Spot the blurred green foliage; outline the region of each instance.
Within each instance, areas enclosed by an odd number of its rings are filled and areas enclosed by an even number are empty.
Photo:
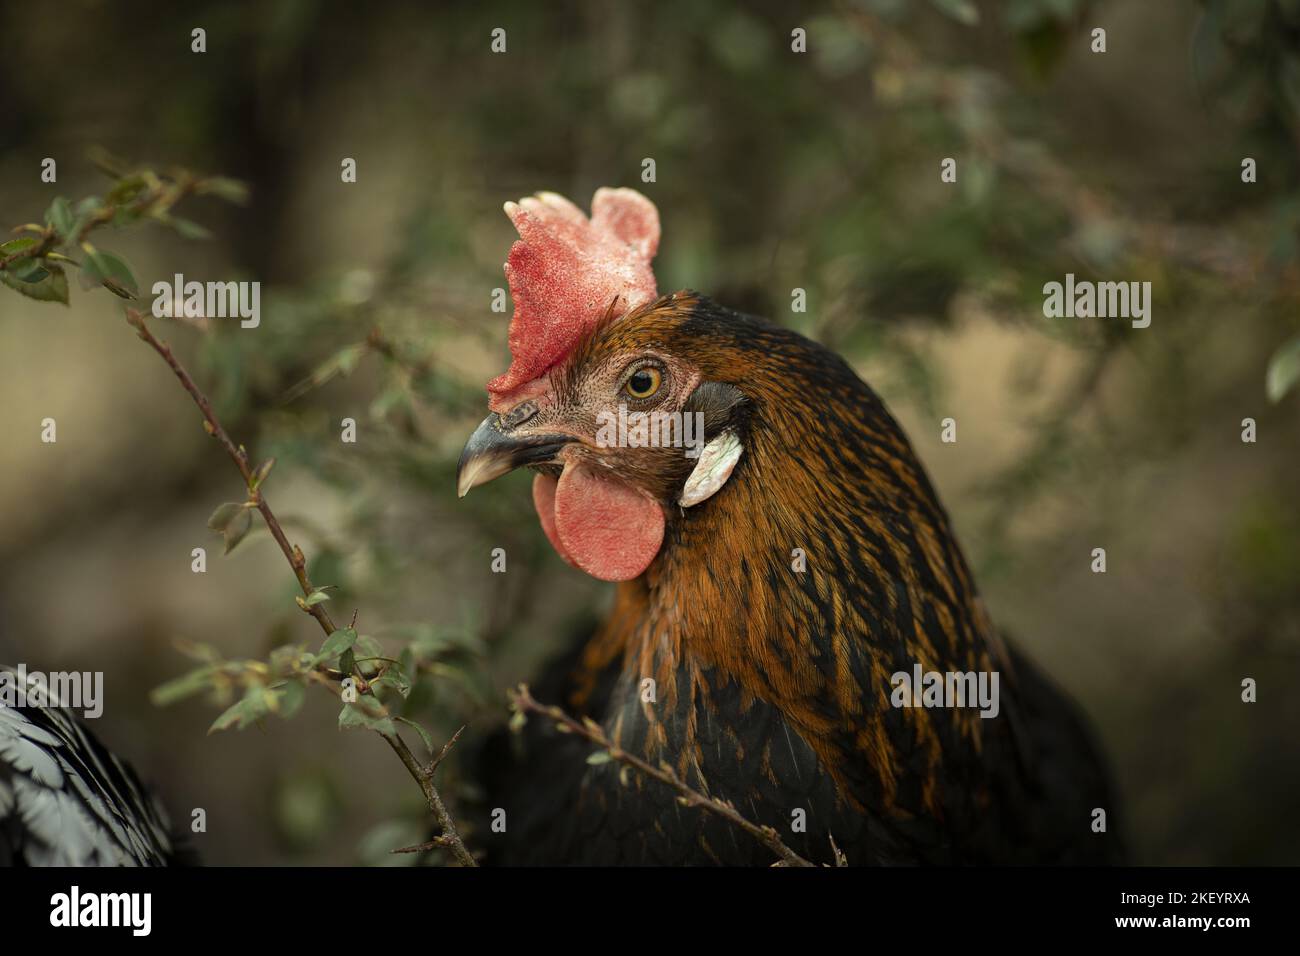
[[[136,168],[95,152],[111,184],[79,204],[29,190],[3,194],[6,223],[33,225],[0,248],[5,286],[51,303],[68,301],[68,269],[128,297],[181,270],[264,282],[263,320],[254,334],[222,320],[168,328],[235,438],[275,465],[269,487],[324,488],[332,505],[304,509],[282,494],[276,508],[339,616],[361,615],[337,647],[304,642],[292,575],[264,583],[284,612],[201,654],[198,671],[158,692],[164,703],[190,692],[211,692],[229,708],[218,724],[253,725],[297,707],[296,688],[318,667],[352,670],[380,684],[384,713],[345,706],[342,727],[407,717],[438,742],[463,723],[503,720],[501,691],[568,636],[552,618],[540,649],[535,618],[558,603],[564,623],[588,616],[605,591],[583,580],[557,599],[546,575],[555,565],[521,484],[509,480],[455,502],[451,480],[461,441],[483,411],[482,381],[503,366],[505,317],[488,309],[511,234],[499,203],[544,188],[585,202],[597,185],[636,185],[658,204],[666,232],[656,269],[662,290],[695,287],[726,304],[786,322],[872,369],[876,390],[927,422],[949,412],[952,393],[933,352],[979,319],[1075,357],[1049,388],[1041,362],[1019,371],[1016,408],[1029,440],[978,478],[960,525],[983,584],[1011,603],[1021,579],[1058,568],[1040,540],[1091,534],[1129,506],[1110,485],[1177,459],[1223,482],[1203,444],[1252,413],[1269,435],[1294,435],[1300,235],[1300,1],[1111,4],[1076,0],[853,0],[829,5],[672,0],[645,7],[599,4],[368,5],[365,16],[309,0],[265,4],[217,3],[132,17],[85,3],[76,37],[38,19],[21,32],[0,29],[0,73],[7,73],[4,160],[26,171],[57,142],[66,178],[90,145],[165,162]],[[1261,461],[1249,495],[1229,509],[1207,600],[1226,671],[1262,666],[1252,640],[1296,654],[1294,457]],[[1041,285],[1070,271],[1081,279],[1150,278],[1157,316],[1152,331],[1117,323],[1044,323]],[[356,793],[310,768],[277,776],[267,811],[295,853],[321,848]],[[1147,857],[1177,860],[1203,810],[1134,775],[1169,758],[1152,742],[1119,743]],[[1162,690],[1113,703],[1113,726],[1185,712],[1197,728],[1222,714],[1174,680]],[[377,863],[397,843],[416,842],[424,808],[404,794],[368,817],[359,857]],[[232,493],[236,476],[211,452],[172,482],[211,511]],[[1243,752],[1231,721],[1222,744],[1242,778],[1259,773],[1281,736],[1262,734]],[[263,533],[237,501],[212,518],[228,545]],[[1044,501],[1067,502],[1066,530],[1019,534]],[[1206,858],[1237,861],[1245,824],[1211,839]],[[365,455],[352,455],[332,437],[347,414],[364,428]],[[117,229],[153,222],[187,241],[154,245]],[[510,554],[508,581],[481,583],[490,547]],[[455,797],[472,806],[475,782],[453,765]],[[67,64],[66,93],[49,95],[49,61]],[[210,53],[189,53],[189,29],[206,27]],[[338,182],[340,158],[357,158],[358,183]],[[489,31],[507,28],[508,53],[488,53]],[[103,50],[129,50],[105,83]],[[1091,29],[1107,27],[1108,53],[1089,51]],[[808,312],[790,312],[791,289],[808,290]],[[942,158],[957,159],[957,183],[939,180]],[[807,30],[807,55],[790,50],[793,28]],[[657,182],[639,182],[644,157],[656,159]],[[1257,161],[1258,182],[1242,183],[1242,158]],[[87,225],[106,237],[83,247]]]

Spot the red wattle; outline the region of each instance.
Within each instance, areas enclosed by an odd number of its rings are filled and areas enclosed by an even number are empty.
[[[533,484],[533,499],[543,530],[551,544],[563,559],[572,566],[579,567],[565,549],[559,537],[555,524],[555,502],[557,479],[540,473],[535,476]]]
[[[545,533],[562,558],[572,565],[601,580],[615,582],[633,579],[643,573],[654,559],[662,544],[665,526],[664,514],[660,505],[625,483],[597,476],[583,466],[567,465],[559,480],[542,475],[536,476],[533,487],[534,501]]]

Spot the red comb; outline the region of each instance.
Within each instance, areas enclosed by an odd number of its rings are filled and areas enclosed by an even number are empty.
[[[650,263],[656,253],[660,234],[659,216],[653,203],[633,189],[600,188],[594,195],[590,220],[573,203],[554,193],[543,193],[504,205],[521,238],[513,244],[504,267],[514,303],[514,311],[507,338],[513,361],[508,371],[487,384],[493,410],[502,410],[514,404],[511,395],[559,362],[590,327],[599,321],[612,305],[618,315],[656,298],[656,282]]]

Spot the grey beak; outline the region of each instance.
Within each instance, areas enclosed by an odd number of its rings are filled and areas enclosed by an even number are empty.
[[[491,481],[524,465],[552,463],[560,449],[573,439],[561,435],[512,436],[503,430],[499,414],[492,413],[482,422],[470,437],[460,457],[457,469],[457,497],[463,497],[473,488]]]

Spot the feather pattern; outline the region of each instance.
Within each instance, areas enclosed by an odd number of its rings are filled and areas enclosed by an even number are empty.
[[[165,812],[128,765],[107,749],[67,710],[56,702],[49,706],[0,707],[0,863],[11,865],[58,866],[119,866],[164,865],[177,853]]]
[[[677,293],[591,331],[552,377],[556,409],[578,402],[587,370],[653,350],[707,382],[744,395],[728,420],[746,449],[725,487],[693,508],[668,507],[662,550],[641,576],[619,585],[613,611],[558,684],[568,706],[599,721],[617,745],[655,763],[667,760],[691,786],[730,801],[755,822],[773,826],[801,856],[830,863],[832,837],[854,863],[1107,862],[1122,854],[1119,836],[1091,831],[1093,808],[1114,808],[1106,770],[1075,707],[1002,639],[989,618],[949,521],[917,456],[882,402],[839,356],[789,330],[727,310],[693,293]],[[504,859],[543,862],[631,863],[770,863],[767,850],[721,821],[682,807],[662,785],[606,764],[568,769],[580,745],[529,725],[523,757],[496,782],[502,805],[518,811]],[[890,677],[918,665],[926,672],[999,674],[1001,712],[985,720],[974,707],[894,707]],[[653,451],[607,461],[610,471],[673,503],[691,466],[681,456]],[[796,548],[806,557],[806,567],[791,566]]]

